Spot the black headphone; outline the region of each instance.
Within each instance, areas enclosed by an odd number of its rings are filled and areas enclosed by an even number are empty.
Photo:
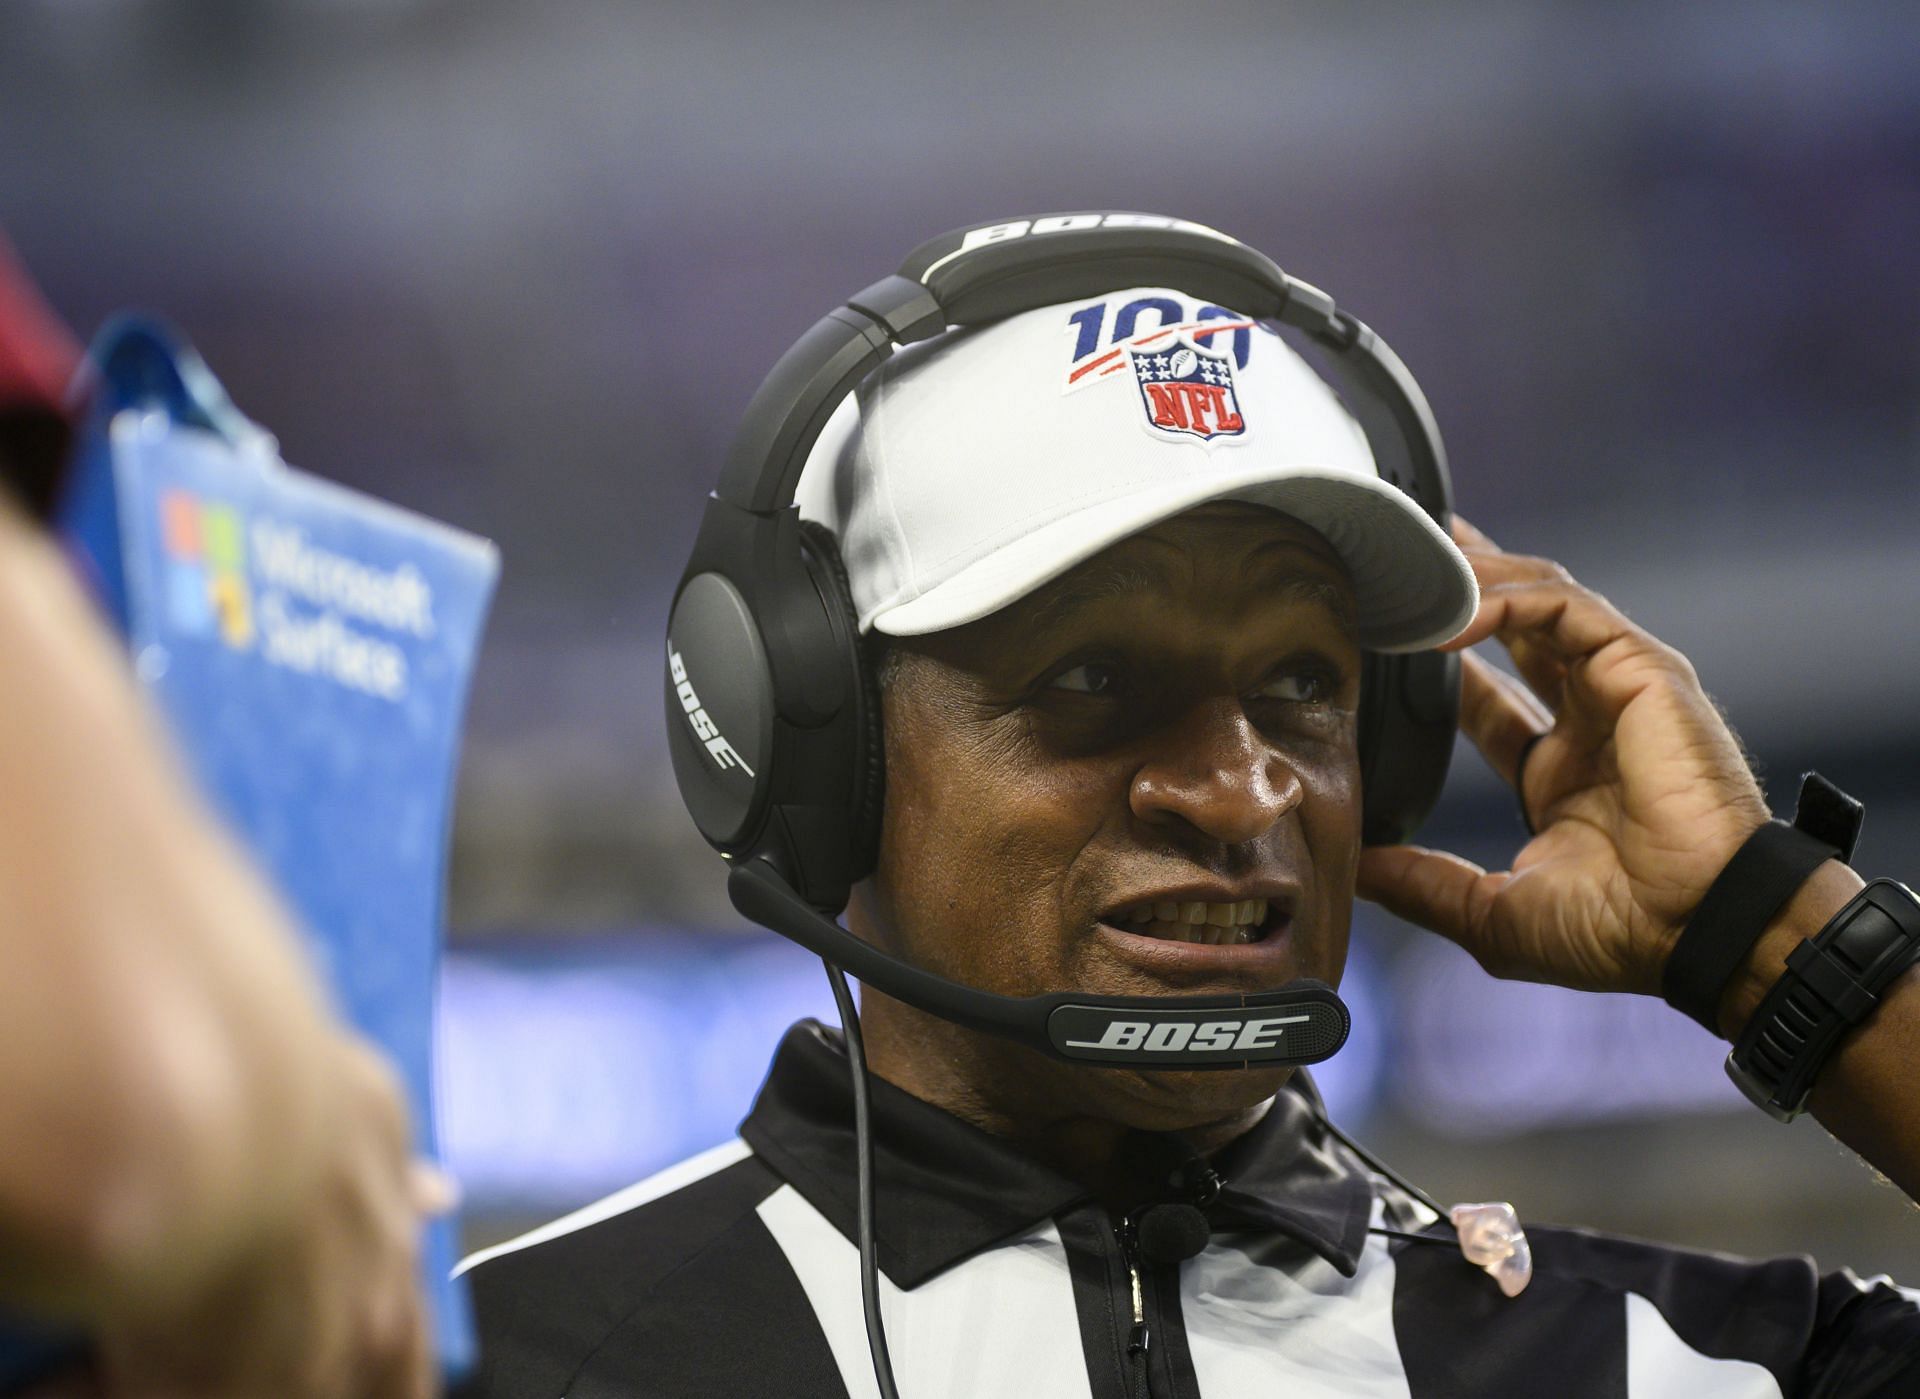
[[[1200,224],[1139,213],[1083,212],[969,227],[923,243],[900,268],[818,321],[779,361],[752,399],[705,512],[669,617],[665,684],[672,760],[680,791],[699,830],[730,864],[729,896],[744,916],[789,937],[878,990],[950,1020],[1077,1062],[1167,1068],[1316,1063],[1345,1041],[1349,1013],[1330,988],[1304,979],[1280,991],[1233,997],[1002,997],[960,985],[895,959],[832,921],[876,859],[883,781],[877,686],[865,659],[844,569],[830,533],[800,521],[793,497],[811,449],[836,407],[900,345],[1136,285],[1167,286],[1303,332],[1322,352],[1320,368],[1364,430],[1380,473],[1447,527],[1452,500],[1443,447],[1424,395],[1392,350],[1318,289],[1288,277],[1264,255]],[[1450,759],[1458,712],[1458,657],[1431,651],[1411,654],[1364,653],[1359,724],[1366,843],[1405,841],[1437,802]]]

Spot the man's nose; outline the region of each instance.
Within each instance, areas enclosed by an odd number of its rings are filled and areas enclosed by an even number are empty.
[[[1129,796],[1134,816],[1153,825],[1182,824],[1224,845],[1244,844],[1261,836],[1303,799],[1300,777],[1251,722],[1238,698],[1216,697],[1190,707],[1154,734],[1149,754],[1134,775]]]

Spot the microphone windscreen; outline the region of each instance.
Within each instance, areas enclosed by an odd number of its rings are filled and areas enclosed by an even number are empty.
[[[1140,1255],[1152,1263],[1175,1264],[1196,1256],[1204,1250],[1210,1238],[1211,1228],[1204,1214],[1197,1207],[1184,1203],[1163,1203],[1146,1210],[1137,1220],[1137,1244]]]

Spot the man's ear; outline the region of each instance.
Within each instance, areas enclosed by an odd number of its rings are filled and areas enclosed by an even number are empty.
[[[893,931],[889,917],[883,911],[884,901],[877,892],[875,876],[870,876],[852,885],[845,914],[846,926],[856,936],[865,941],[888,950],[893,950]]]
[[[886,635],[875,631],[862,636],[860,644],[863,652],[862,663],[873,678],[877,688],[883,695],[897,677],[905,651]]]

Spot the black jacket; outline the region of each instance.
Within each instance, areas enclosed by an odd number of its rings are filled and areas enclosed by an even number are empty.
[[[1920,1305],[1890,1283],[1819,1274],[1805,1257],[1752,1262],[1557,1228],[1529,1227],[1536,1275],[1516,1300],[1460,1255],[1449,1228],[1330,1139],[1309,1085],[1284,1091],[1259,1125],[1212,1161],[1226,1185],[1206,1209],[1212,1234],[1203,1252],[1181,1264],[1150,1264],[1087,1192],[997,1140],[876,1080],[877,1237],[889,1344],[902,1399],[942,1396],[1087,1396],[1091,1399],[1220,1396],[1617,1399],[1920,1395]],[[790,1030],[738,1140],[469,1262],[483,1353],[469,1399],[608,1399],[612,1396],[866,1396],[874,1394],[854,1246],[854,1151],[846,1065],[836,1035],[806,1021]]]

